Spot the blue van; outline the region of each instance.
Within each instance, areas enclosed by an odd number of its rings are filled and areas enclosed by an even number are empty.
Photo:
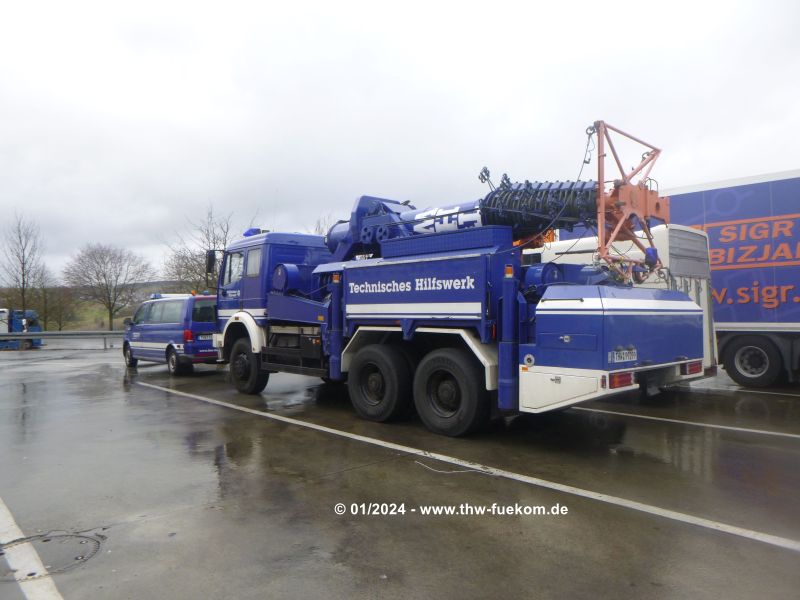
[[[216,296],[181,294],[152,294],[150,299],[139,306],[133,317],[124,320],[125,330],[123,348],[125,362],[128,367],[135,367],[139,360],[166,363],[171,375],[179,375],[192,372],[194,363],[216,364],[217,353],[212,344],[212,338],[216,325]]]

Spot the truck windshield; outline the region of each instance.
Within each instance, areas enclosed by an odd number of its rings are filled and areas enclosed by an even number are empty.
[[[195,301],[192,313],[192,320],[196,322],[213,322],[215,318],[215,309],[216,301],[213,299],[200,299]]]

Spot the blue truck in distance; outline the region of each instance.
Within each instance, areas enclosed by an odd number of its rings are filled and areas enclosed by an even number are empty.
[[[775,174],[681,188],[670,190],[672,222],[701,228],[708,234],[715,324],[720,357],[726,372],[740,385],[759,387],[769,386],[783,378],[796,382],[800,365],[800,170]]]
[[[25,332],[30,333],[43,331],[39,322],[39,317],[37,312],[33,310],[19,310],[0,308],[0,333],[18,333]],[[18,349],[27,350],[33,348],[38,348],[42,346],[42,338],[25,338],[23,339],[0,339],[0,349],[20,350]]]
[[[597,213],[598,183],[591,181],[524,183],[505,182],[483,198],[449,207],[419,210],[407,203],[367,196],[358,199],[348,220],[335,224],[325,236],[251,230],[224,250],[218,283],[217,332],[213,338],[221,362],[229,362],[231,381],[241,393],[258,394],[264,389],[272,372],[298,373],[346,383],[356,414],[372,421],[388,421],[416,411],[426,428],[453,437],[477,430],[494,415],[544,412],[638,388],[643,379],[657,386],[704,377],[703,310],[681,291],[638,288],[619,281],[609,269],[594,265],[522,264],[523,241],[554,227],[569,227],[591,220]],[[214,267],[214,251],[208,254],[208,271]]]

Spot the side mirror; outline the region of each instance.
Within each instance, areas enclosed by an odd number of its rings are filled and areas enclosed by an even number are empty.
[[[123,319],[123,326],[130,326],[132,323],[132,319],[129,317],[127,317]]]
[[[205,270],[206,274],[211,274],[214,272],[216,264],[216,250],[206,250],[206,263]]]

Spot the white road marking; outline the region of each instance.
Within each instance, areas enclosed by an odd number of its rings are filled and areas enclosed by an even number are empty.
[[[800,439],[800,434],[789,433],[774,431],[746,428],[708,423],[690,421],[630,413],[590,408],[586,407],[571,406],[572,410],[622,416],[647,420],[669,422],[684,425],[710,428],[757,434]]]
[[[33,545],[29,541],[3,549],[5,559],[9,567],[16,571],[15,576],[22,592],[28,600],[64,600],[51,577],[48,573]],[[5,544],[25,537],[19,528],[4,501],[0,497],[0,544]],[[23,579],[28,573],[35,573],[38,577],[34,579]]]
[[[731,525],[623,498],[583,489],[480,464],[441,454],[335,429],[272,413],[268,413],[248,408],[202,396],[143,382],[136,382],[138,385],[189,398],[269,419],[294,425],[417,456],[436,460],[487,474],[610,504],[684,523],[756,541],[800,553],[800,541],[794,540]]]

